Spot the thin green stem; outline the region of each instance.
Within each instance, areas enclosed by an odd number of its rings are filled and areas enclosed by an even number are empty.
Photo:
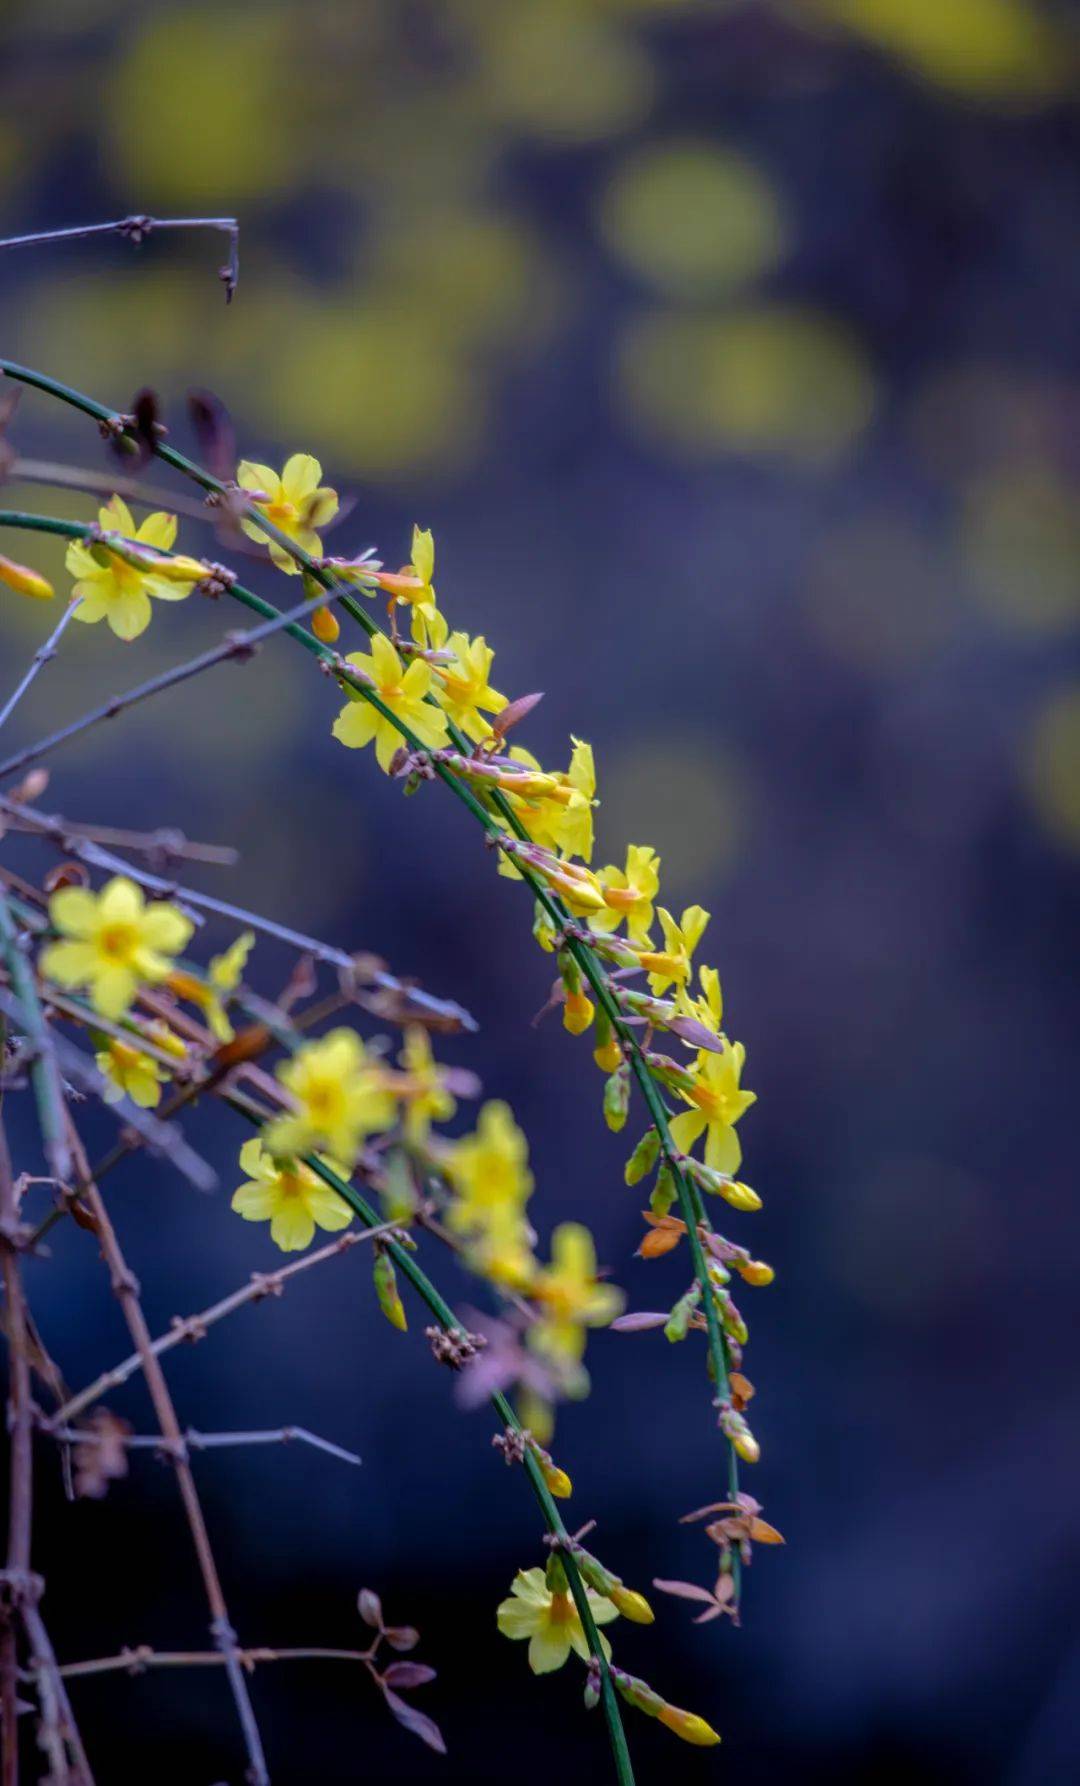
[[[727,1347],[719,1322],[697,1225],[708,1225],[700,1195],[684,1174],[668,1128],[666,1107],[637,1038],[618,1007],[606,970],[591,948],[570,937],[565,944],[594,991],[631,1064],[670,1169],[687,1231],[696,1279],[701,1288],[706,1314],[710,1361],[718,1399],[728,1399]],[[256,510],[260,531],[275,542],[337,599],[371,637],[381,630],[339,581]],[[0,372],[49,395],[115,429],[116,415],[86,395],[42,373],[0,358]],[[152,446],[156,456],[209,492],[234,501],[242,496],[162,440]],[[424,748],[395,715],[389,715],[372,691],[355,682],[337,659],[301,628],[287,629],[315,655],[333,662],[340,680],[352,686],[395,725],[412,749]],[[497,839],[501,832],[491,813],[447,766],[436,762],[435,771],[490,835]],[[559,932],[567,924],[570,913],[522,861],[517,867]],[[528,836],[503,794],[496,793],[491,805],[517,837]],[[738,1461],[729,1439],[729,1485],[733,1495],[738,1491]],[[233,587],[233,595],[267,616],[277,611]]]
[[[550,1534],[560,1542],[560,1556],[589,1647],[601,1670],[603,1703],[619,1786],[633,1786],[634,1776],[618,1700],[581,1576],[569,1545],[569,1534],[531,1448],[526,1448],[522,1463]],[[467,1335],[465,1327],[408,1249],[391,1238],[380,1242],[393,1263],[419,1295],[444,1331]],[[350,1206],[368,1230],[385,1226],[380,1215],[356,1187],[333,1170],[319,1155],[307,1155],[304,1162]],[[220,1098],[257,1127],[265,1124],[266,1112],[243,1094],[227,1086],[219,1091]],[[522,1430],[510,1402],[497,1390],[489,1400],[503,1426],[518,1432]]]

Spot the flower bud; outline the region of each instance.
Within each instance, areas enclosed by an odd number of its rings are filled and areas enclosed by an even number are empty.
[[[313,611],[311,618],[311,630],[315,637],[325,644],[334,644],[340,636],[340,624],[334,612],[326,605]]]
[[[564,1027],[573,1035],[580,1035],[593,1023],[595,1008],[592,1002],[581,990],[567,993],[564,1005],[563,1018]]]
[[[653,1214],[659,1216],[666,1215],[674,1205],[677,1195],[674,1179],[669,1165],[666,1161],[662,1166],[650,1197],[650,1208]]]
[[[184,583],[201,582],[207,578],[208,568],[206,564],[192,556],[178,554],[171,556],[162,555],[154,560],[152,567],[154,574],[170,582]]]
[[[380,1309],[391,1325],[401,1331],[407,1331],[407,1320],[397,1285],[396,1274],[390,1258],[384,1253],[377,1253],[373,1268],[373,1281]]]
[[[0,581],[16,592],[31,599],[42,600],[53,599],[55,592],[50,582],[38,573],[23,565],[0,555]]]
[[[658,1717],[665,1708],[665,1701],[646,1682],[619,1669],[614,1668],[610,1671],[616,1687],[625,1701],[652,1717]]]
[[[760,1456],[760,1446],[748,1429],[733,1440],[734,1448],[739,1457],[744,1461],[751,1464],[759,1462]]]
[[[736,1268],[745,1282],[756,1287],[764,1287],[772,1283],[775,1277],[775,1272],[773,1268],[764,1262],[751,1259],[737,1264]]]
[[[686,1742],[699,1746],[713,1746],[721,1741],[719,1734],[700,1716],[665,1703],[657,1715],[660,1722]]]
[[[651,1171],[658,1157],[660,1141],[659,1133],[654,1127],[650,1127],[640,1140],[626,1164],[624,1171],[625,1183],[629,1186],[636,1185]]]
[[[647,1625],[654,1622],[655,1614],[645,1597],[640,1593],[626,1587],[621,1582],[616,1582],[606,1590],[607,1596],[616,1607],[622,1616],[632,1622]]]
[[[688,1335],[690,1318],[700,1298],[701,1293],[700,1286],[696,1284],[673,1306],[663,1332],[671,1344],[684,1340]]]
[[[603,1104],[604,1117],[608,1127],[614,1132],[619,1132],[625,1125],[629,1108],[630,1080],[629,1069],[624,1065],[609,1077],[605,1084]]]
[[[568,1474],[558,1466],[549,1462],[540,1466],[547,1488],[554,1498],[567,1499],[572,1495],[572,1483]]]

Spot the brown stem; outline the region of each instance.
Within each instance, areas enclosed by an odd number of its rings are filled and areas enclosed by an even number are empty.
[[[17,1786],[19,1775],[19,1746],[17,1724],[17,1621],[24,1598],[30,1589],[32,1510],[32,1439],[30,1374],[26,1341],[25,1309],[17,1249],[19,1206],[3,1126],[0,1122],[0,1238],[8,1346],[9,1502],[8,1539],[0,1613],[0,1704],[2,1711],[2,1748],[0,1752],[0,1776],[4,1786]]]
[[[223,1659],[248,1752],[250,1786],[270,1786],[263,1749],[202,1508],[174,1404],[139,1299],[137,1282],[126,1261],[102,1197],[91,1173],[82,1142],[69,1122],[71,1152],[80,1191],[95,1220],[99,1240],[112,1285],[140,1359],[155,1415],[175,1472],[211,1616],[211,1633]]]

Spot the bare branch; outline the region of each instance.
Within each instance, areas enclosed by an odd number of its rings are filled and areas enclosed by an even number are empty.
[[[348,1231],[333,1242],[309,1253],[272,1273],[254,1273],[248,1283],[197,1314],[174,1318],[169,1332],[152,1341],[150,1350],[157,1357],[183,1343],[193,1343],[201,1340],[212,1326],[247,1304],[282,1294],[289,1279],[347,1251],[365,1240],[390,1237],[397,1231],[389,1224],[363,1232]],[[142,1353],[135,1352],[116,1366],[102,1374],[59,1409],[54,1418],[56,1424],[70,1423],[88,1406],[125,1382],[142,1367]]]
[[[362,1462],[360,1456],[299,1426],[290,1425],[274,1429],[204,1433],[190,1427],[184,1430],[179,1441],[182,1451],[297,1443],[306,1444],[344,1462],[359,1467]],[[59,1426],[54,1419],[48,1423],[47,1431],[59,1441],[81,1445],[121,1443],[131,1449],[152,1449],[165,1455],[171,1452],[173,1446],[159,1435],[104,1435],[70,1426]]]
[[[80,602],[77,598],[67,606],[52,633],[34,654],[24,675],[0,712],[0,730],[4,726],[44,666],[55,657],[58,644]]]
[[[155,230],[192,229],[204,228],[224,232],[229,236],[229,251],[227,263],[218,272],[225,287],[227,303],[231,302],[239,280],[239,225],[235,218],[156,218],[144,215],[133,215],[115,221],[63,228],[0,239],[0,249],[38,246],[56,242],[80,240],[111,234],[117,234],[138,245]]]

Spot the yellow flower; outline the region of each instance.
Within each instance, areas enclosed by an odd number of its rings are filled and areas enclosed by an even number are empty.
[[[405,1043],[398,1060],[405,1071],[405,1081],[397,1088],[404,1101],[403,1129],[407,1140],[416,1146],[427,1139],[432,1121],[443,1121],[453,1116],[457,1107],[454,1098],[445,1087],[443,1071],[434,1060],[427,1031],[421,1025],[410,1025],[406,1030]]]
[[[647,950],[651,945],[650,933],[653,920],[653,903],[659,888],[659,857],[651,847],[631,845],[627,849],[625,871],[609,865],[600,871],[599,878],[604,891],[605,909],[590,915],[590,926],[601,933],[613,932],[625,917],[627,924],[627,935],[631,941]]]
[[[333,518],[338,508],[338,495],[332,488],[320,486],[322,466],[312,455],[297,453],[288,459],[280,476],[265,464],[244,460],[237,468],[237,482],[242,489],[255,494],[254,506],[283,534],[311,556],[321,556],[322,546],[317,530]],[[267,543],[273,563],[286,574],[299,574],[302,567],[278,542],[267,537],[256,521],[246,518],[241,521],[242,529],[250,538]]]
[[[718,971],[712,967],[700,967],[699,972],[699,981],[701,996],[697,998],[692,997],[687,986],[680,988],[678,1000],[679,1010],[694,1018],[713,1034],[719,1036],[721,1032],[723,1003]]]
[[[712,1169],[728,1176],[737,1172],[743,1156],[734,1126],[756,1099],[756,1094],[741,1089],[740,1080],[745,1058],[745,1047],[740,1043],[726,1043],[722,1052],[700,1051],[694,1070],[695,1090],[679,1092],[693,1107],[672,1120],[670,1127],[673,1140],[681,1152],[687,1153],[702,1133],[706,1132],[705,1164]]]
[[[530,1329],[529,1338],[535,1348],[575,1362],[580,1361],[585,1348],[585,1327],[605,1326],[621,1312],[626,1302],[623,1291],[597,1280],[595,1248],[589,1231],[578,1223],[562,1223],[552,1235],[552,1262],[536,1276],[529,1290],[543,1312],[539,1321]]]
[[[140,1108],[154,1108],[160,1103],[162,1085],[168,1077],[156,1059],[117,1038],[109,1038],[105,1048],[95,1053],[96,1066],[108,1083],[104,1095],[105,1103],[115,1103],[126,1095]]]
[[[52,584],[40,574],[25,566],[0,554],[0,581],[16,592],[31,599],[47,600],[53,598],[55,593]]]
[[[66,569],[77,579],[72,594],[80,599],[73,618],[90,625],[104,619],[116,636],[128,642],[141,634],[149,624],[151,616],[150,597],[175,602],[186,598],[203,573],[203,567],[191,561],[192,577],[183,580],[129,563],[103,545],[74,540],[67,546]],[[137,529],[128,505],[116,494],[99,510],[99,525],[154,551],[168,551],[176,540],[177,517],[160,511],[148,515]]]
[[[185,970],[173,970],[168,977],[168,985],[177,996],[197,1006],[203,1013],[211,1033],[219,1043],[226,1044],[234,1039],[235,1032],[227,1014],[221,994],[233,991],[239,984],[247,958],[255,942],[254,932],[247,931],[241,934],[225,953],[211,958],[207,981]]]
[[[489,737],[492,728],[479,709],[498,714],[507,706],[507,697],[490,686],[489,679],[494,653],[482,636],[470,641],[466,632],[456,631],[449,635],[448,647],[454,654],[453,663],[433,665],[435,679],[432,691],[436,700],[456,725],[474,742]]]
[[[510,759],[539,774],[548,773],[556,784],[559,798],[542,794],[530,798],[508,791],[507,797],[532,841],[565,856],[578,856],[588,863],[593,852],[593,824],[592,809],[595,802],[596,782],[592,746],[574,737],[570,766],[566,772],[544,772],[535,756],[523,747],[514,745],[509,752]],[[500,859],[499,873],[510,878],[519,878],[519,869],[503,854]],[[592,911],[595,905],[590,901],[586,909]]]
[[[280,1162],[265,1150],[260,1140],[253,1137],[241,1150],[238,1163],[250,1178],[235,1191],[230,1207],[248,1221],[269,1220],[272,1241],[283,1251],[299,1251],[311,1245],[317,1227],[334,1233],[349,1226],[353,1216],[347,1204],[308,1167],[300,1162]],[[330,1159],[326,1163],[345,1177],[347,1172]]]
[[[691,958],[710,919],[710,914],[697,904],[685,909],[680,922],[676,923],[669,911],[662,907],[657,908],[665,943],[663,951],[642,953],[641,965],[649,970],[649,985],[653,994],[659,996],[670,985],[683,986],[689,978]]]
[[[548,1586],[544,1571],[538,1567],[516,1573],[510,1596],[497,1608],[497,1626],[503,1635],[513,1640],[529,1639],[528,1659],[531,1670],[537,1674],[554,1671],[566,1662],[572,1650],[587,1662],[591,1653],[574,1601],[568,1591],[554,1591]],[[594,1621],[599,1625],[610,1623],[618,1614],[612,1602],[590,1589],[585,1590]],[[610,1657],[610,1645],[601,1633],[600,1640],[605,1657]]]
[[[426,746],[437,749],[447,743],[447,721],[445,713],[426,699],[432,684],[432,668],[419,657],[406,670],[392,643],[380,634],[372,639],[372,654],[352,653],[345,660],[369,679],[381,703]],[[334,724],[333,735],[348,748],[359,748],[374,741],[379,766],[388,773],[396,752],[407,742],[404,735],[392,721],[357,694],[345,705]]]
[[[38,961],[43,975],[65,987],[88,987],[93,1007],[106,1017],[117,1020],[131,1005],[141,983],[160,983],[170,974],[171,957],[182,950],[191,936],[193,925],[176,907],[164,902],[146,903],[141,889],[125,876],[112,878],[97,895],[85,888],[64,888],[52,896],[49,905],[50,920],[63,939],[45,946]]]
[[[531,1231],[523,1211],[535,1183],[527,1163],[527,1142],[505,1102],[490,1101],[481,1109],[476,1132],[453,1143],[447,1158],[446,1172],[455,1194],[447,1213],[447,1227],[467,1240],[470,1264],[495,1281],[523,1288],[532,1274]]]
[[[321,1147],[352,1165],[364,1136],[388,1128],[394,1119],[395,1103],[385,1069],[368,1057],[361,1039],[351,1029],[339,1028],[299,1048],[294,1056],[277,1068],[277,1077],[291,1097],[294,1108],[271,1123],[264,1132],[265,1145],[274,1155],[297,1156]]]

